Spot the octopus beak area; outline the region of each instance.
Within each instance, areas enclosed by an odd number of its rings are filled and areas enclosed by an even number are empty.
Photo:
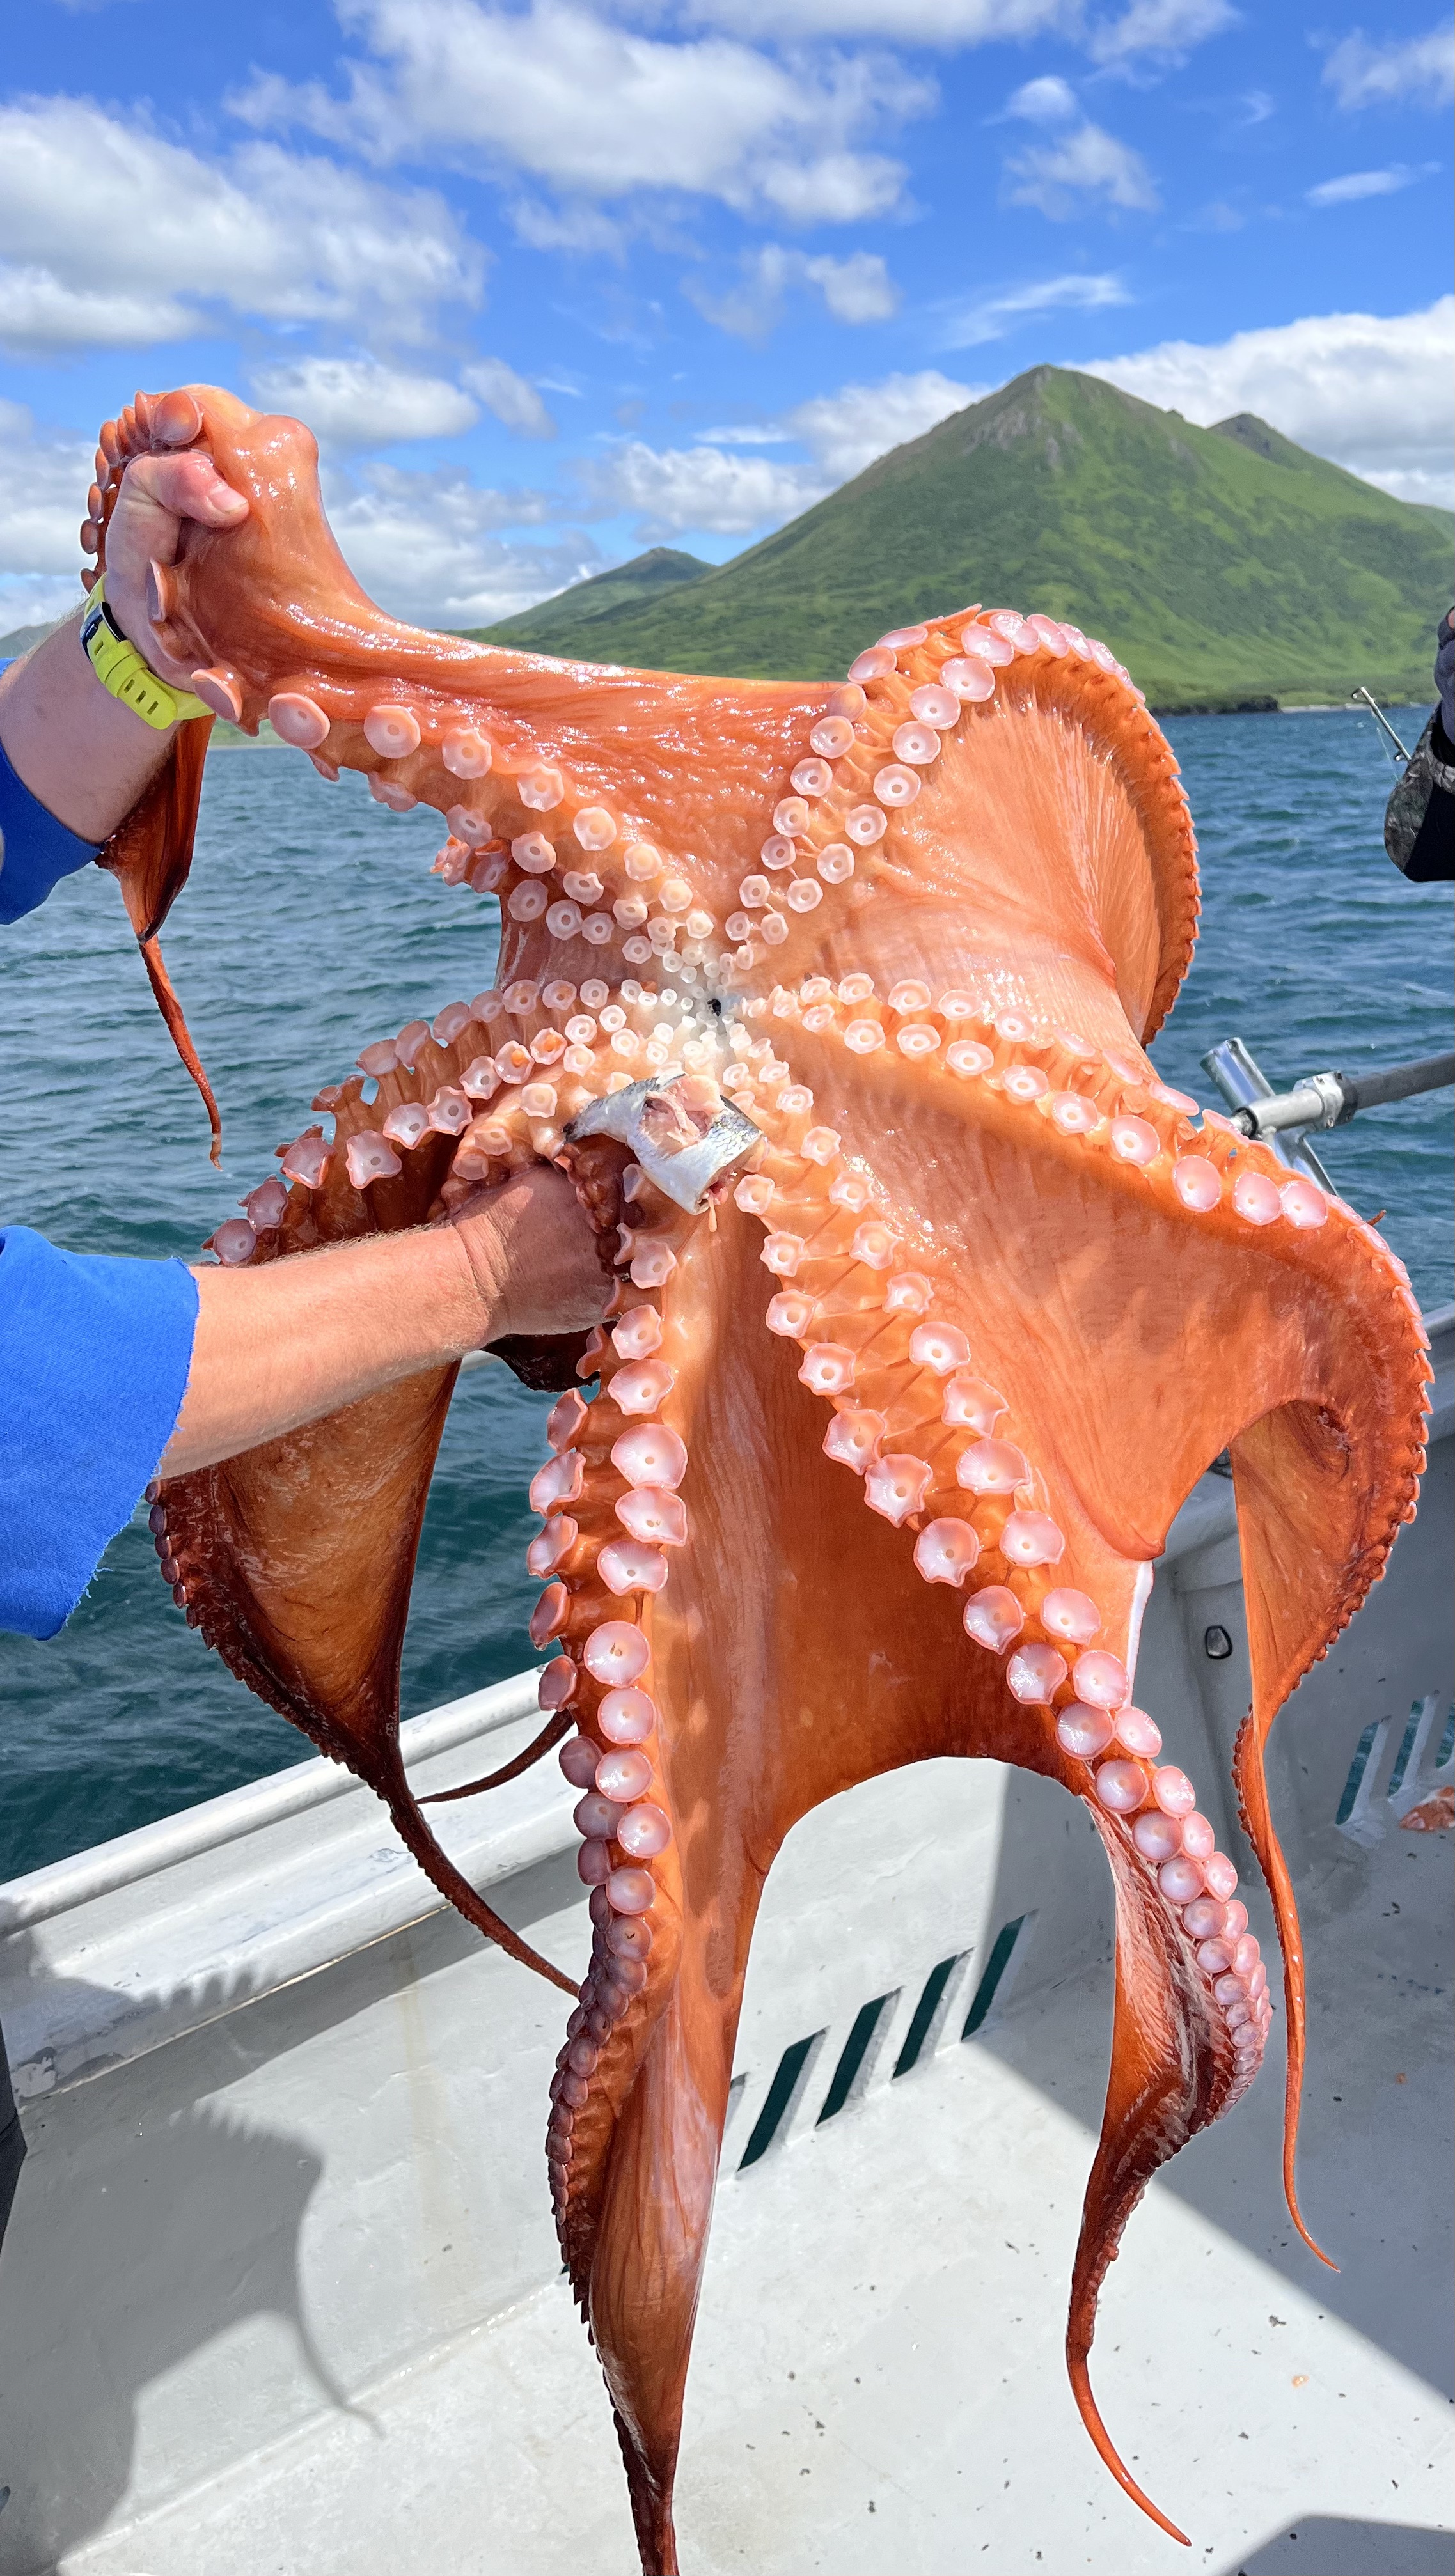
[[[179,729],[173,758],[103,848],[97,863],[117,878],[157,1003],[182,1062],[202,1096],[211,1123],[211,1162],[220,1165],[221,1124],[217,1104],[161,957],[156,938],[190,872],[203,773],[212,720],[197,717]]]

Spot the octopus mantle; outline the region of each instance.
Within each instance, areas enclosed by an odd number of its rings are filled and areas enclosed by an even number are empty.
[[[223,539],[193,528],[153,585],[164,641],[208,704],[252,730],[264,716],[328,778],[359,768],[379,802],[446,814],[439,874],[501,903],[499,986],[373,1043],[211,1243],[232,1264],[442,1218],[472,1190],[542,1157],[572,1171],[614,1279],[608,1323],[587,1342],[514,1356],[562,1388],[532,1491],[543,1729],[522,1764],[555,1748],[574,1787],[594,1939],[552,2084],[546,2151],[563,2252],[615,2405],[644,2570],[675,2570],[672,2494],[690,2346],[749,1944],[766,1872],[795,1821],[851,1784],[931,1755],[995,1756],[1056,1780],[1090,1809],[1115,1881],[1118,1927],[1110,2080],[1072,2281],[1067,2355],[1079,2409],[1113,2475],[1170,2532],[1112,2449],[1087,2377],[1097,2293],[1125,2222],[1155,2168],[1234,2102],[1260,2066],[1273,2008],[1234,1869],[1132,1692],[1141,1607],[1172,1516],[1212,1456],[1229,1450],[1236,1489],[1254,1683],[1235,1779],[1283,1943],[1290,2206],[1304,2027],[1299,1925],[1265,1790],[1264,1744],[1279,1707],[1381,1573],[1422,1467],[1423,1332],[1401,1265],[1357,1214],[1161,1083],[1145,1053],[1187,970],[1198,910],[1193,835],[1171,752],[1115,657],[1062,622],[973,609],[880,637],[838,687],[699,680],[491,652],[396,625],[359,593],[324,523],[308,432],[205,387],[137,404],[103,431],[85,543],[96,557],[128,456],[201,440],[252,509]],[[174,1596],[238,1675],[380,1791],[421,1863],[474,1923],[562,1984],[453,1872],[409,1790],[398,1752],[400,1650],[421,1515],[454,1371],[440,1369],[156,1494],[151,1519]],[[204,725],[108,853],[181,1043],[154,936],[188,870]]]

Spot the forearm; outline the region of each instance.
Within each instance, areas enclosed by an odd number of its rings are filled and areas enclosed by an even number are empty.
[[[458,1228],[445,1226],[330,1248],[236,1271],[197,1267],[199,1310],[186,1396],[159,1470],[165,1477],[184,1474],[261,1444],[408,1376],[453,1361],[505,1329],[488,1255],[473,1260]]]
[[[101,685],[79,641],[80,611],[0,677],[0,743],[18,777],[44,807],[84,841],[104,842],[136,804],[145,788],[171,755],[177,728],[155,731]]]

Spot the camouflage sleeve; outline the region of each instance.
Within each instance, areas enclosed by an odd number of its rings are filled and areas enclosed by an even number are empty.
[[[1437,707],[1426,726],[1404,772],[1388,801],[1384,829],[1385,848],[1393,864],[1413,882],[1449,882],[1455,879],[1455,754],[1446,736]]]

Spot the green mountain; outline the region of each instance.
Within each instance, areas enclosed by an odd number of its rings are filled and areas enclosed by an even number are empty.
[[[654,604],[675,587],[694,582],[711,568],[699,559],[677,550],[657,546],[615,569],[589,579],[488,630],[476,630],[476,639],[563,655],[608,658],[577,639],[598,620],[611,613]]]
[[[1041,366],[884,457],[806,514],[727,564],[581,615],[606,582],[639,572],[650,556],[486,632],[489,640],[647,667],[770,676],[833,677],[884,628],[980,601],[1061,615],[1108,642],[1161,709],[1340,700],[1360,681],[1387,699],[1429,696],[1435,622],[1450,599],[1451,514],[1399,501],[1302,449],[1247,413],[1204,430],[1089,376]]]

